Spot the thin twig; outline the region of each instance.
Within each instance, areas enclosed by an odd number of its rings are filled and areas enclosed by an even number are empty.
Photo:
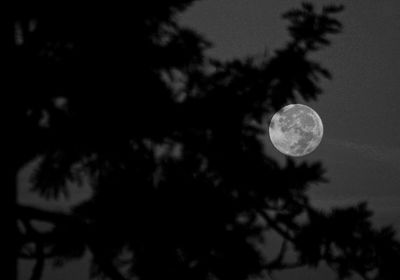
[[[36,243],[36,262],[32,272],[31,278],[29,279],[34,280],[40,280],[42,276],[45,263],[45,258],[43,252],[43,246],[40,242]]]
[[[85,241],[92,253],[96,262],[100,265],[105,274],[113,280],[126,280],[124,276],[114,266],[111,260],[107,259],[95,245],[91,241],[91,237],[89,233],[89,225],[83,222],[75,216],[59,212],[52,212],[27,206],[18,206],[18,215],[20,219],[31,220],[40,220],[52,223],[56,225],[59,224],[67,224],[71,227],[79,228],[85,237]],[[44,256],[43,247],[40,246],[36,249],[41,249],[36,252],[37,261],[32,275],[31,280],[40,280],[43,271],[45,255]],[[35,233],[35,235],[51,238],[51,234],[45,233]],[[33,240],[40,240],[35,236],[34,235]]]

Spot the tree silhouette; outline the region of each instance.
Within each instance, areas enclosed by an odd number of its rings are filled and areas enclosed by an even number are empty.
[[[88,250],[92,256],[91,277],[118,280],[127,279],[246,279],[290,268],[304,266],[314,267],[325,261],[342,280],[356,273],[366,279],[398,279],[399,273],[396,267],[400,260],[400,246],[391,227],[376,230],[370,222],[371,213],[364,204],[323,212],[310,204],[306,191],[312,183],[325,181],[322,163],[297,163],[289,158],[283,167],[265,153],[260,137],[265,131],[262,125],[271,112],[300,97],[311,101],[323,92],[318,85],[320,78],[330,78],[329,71],[309,58],[310,54],[330,44],[328,36],[341,31],[341,23],[334,17],[343,7],[326,5],[320,12],[307,2],[283,15],[289,22],[290,41],[272,56],[260,62],[253,58],[235,59],[224,63],[203,54],[212,45],[196,32],[177,24],[176,15],[191,4],[193,0],[172,0],[141,3],[133,8],[107,4],[86,5],[63,2],[14,7],[8,16],[8,26],[13,40],[10,44],[11,99],[9,105],[15,117],[14,150],[6,185],[16,188],[15,175],[27,162],[38,160],[32,179],[33,190],[48,198],[68,194],[67,182],[81,183],[87,177],[94,192],[90,199],[76,206],[67,213],[43,210],[27,205],[18,205],[16,213],[18,222],[17,257],[36,260],[31,279],[40,279],[46,260],[58,265],[82,256]],[[281,243],[279,253],[265,252],[264,248],[270,241],[271,234],[279,235]],[[52,229],[43,230],[34,225],[34,220],[49,223]]]

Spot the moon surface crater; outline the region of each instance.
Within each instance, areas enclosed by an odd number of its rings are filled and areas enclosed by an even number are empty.
[[[316,112],[308,106],[300,104],[292,104],[284,107],[276,113],[274,115],[271,120],[269,128],[269,134],[271,142],[277,150],[284,154],[297,157],[306,155],[314,151],[321,142],[323,134],[323,127],[322,120]]]

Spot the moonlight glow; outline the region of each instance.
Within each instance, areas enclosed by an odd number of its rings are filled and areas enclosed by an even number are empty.
[[[280,152],[290,156],[304,156],[314,151],[321,142],[323,134],[323,125],[321,120],[317,113],[309,107],[301,104],[292,104],[284,107],[272,117],[269,128],[269,135],[272,143]]]

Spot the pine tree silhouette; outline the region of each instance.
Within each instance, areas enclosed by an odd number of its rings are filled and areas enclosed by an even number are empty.
[[[266,132],[261,125],[271,112],[300,97],[314,101],[322,91],[318,84],[320,78],[331,78],[329,71],[309,58],[309,54],[330,45],[329,35],[339,33],[343,27],[335,17],[343,6],[325,6],[320,12],[307,2],[283,15],[289,22],[290,40],[284,47],[260,63],[251,58],[223,62],[207,57],[204,53],[212,44],[194,31],[179,25],[175,17],[195,1],[189,0],[143,1],[132,7],[114,4],[79,5],[68,2],[47,3],[43,6],[35,4],[14,8],[8,17],[13,41],[10,45],[10,70],[13,87],[9,104],[15,118],[14,150],[7,185],[15,188],[15,174],[29,161],[38,160],[32,180],[33,190],[48,198],[68,194],[67,182],[77,183],[89,177],[94,196],[65,213],[40,209],[27,205],[17,205],[18,234],[17,239],[17,257],[36,260],[31,279],[40,279],[47,260],[60,265],[71,259],[81,258],[87,250],[93,255],[91,272],[92,278],[123,279],[218,279],[241,280],[299,266],[314,267],[325,261],[342,280],[356,273],[367,279],[398,279],[399,273],[395,266],[400,262],[400,246],[391,227],[375,229],[370,222],[371,213],[364,204],[326,212],[313,208],[305,192],[314,182],[325,182],[323,165],[319,162],[296,163],[289,158],[283,167],[265,153],[259,136]],[[279,235],[281,243],[278,255],[262,251],[272,233]],[[32,221],[44,221],[53,225],[50,230],[40,231]]]

